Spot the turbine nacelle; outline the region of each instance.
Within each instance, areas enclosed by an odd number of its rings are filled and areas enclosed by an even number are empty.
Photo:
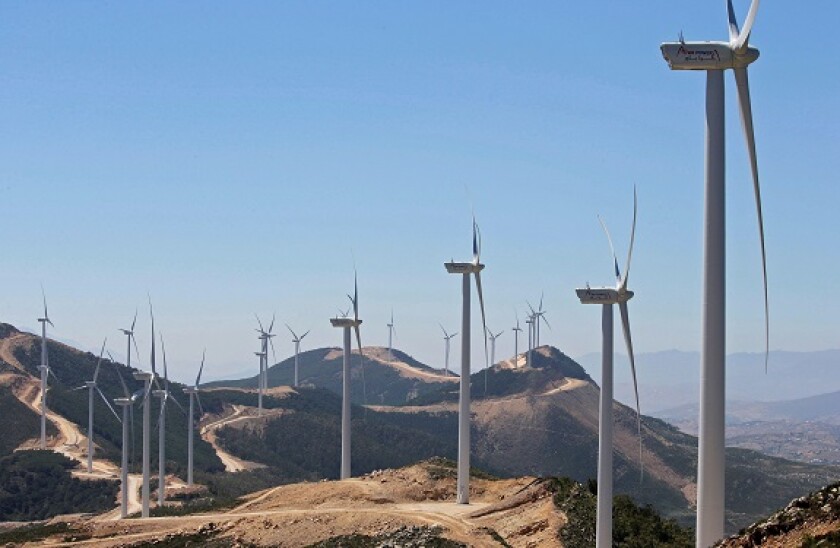
[[[730,43],[724,42],[665,42],[660,47],[663,57],[672,70],[720,70],[740,68],[744,68],[758,59],[760,54],[758,49],[748,46],[743,51],[735,49]]]
[[[332,327],[358,327],[362,323],[362,319],[357,319],[346,317],[338,317],[336,318],[331,318],[330,320]]]
[[[576,290],[577,295],[582,304],[617,304],[628,301],[634,296],[634,292],[629,290],[620,290],[613,288],[585,288]]]
[[[485,267],[485,265],[480,263],[466,262],[449,262],[444,264],[448,273],[461,274],[468,274],[481,272]]]

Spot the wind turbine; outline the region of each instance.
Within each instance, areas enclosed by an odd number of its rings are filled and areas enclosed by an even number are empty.
[[[44,308],[44,314],[42,318],[38,318],[42,328],[41,343],[41,364],[39,368],[41,375],[41,416],[40,449],[46,449],[46,399],[48,376],[51,372],[49,365],[49,360],[46,333],[46,324],[48,323],[54,327],[53,323],[49,318],[45,294],[42,286],[42,293]]]
[[[353,296],[348,295],[354,312],[354,318],[349,318],[346,314],[330,319],[331,325],[343,329],[343,339],[344,347],[341,428],[341,451],[340,480],[351,478],[351,400],[350,388],[351,374],[350,370],[351,348],[351,327],[355,332],[360,358],[363,359],[359,325],[363,322],[359,319],[358,306],[358,287],[356,274],[354,271],[354,292]]]
[[[157,384],[157,378],[155,367],[155,332],[153,311],[151,301],[149,298],[149,306],[151,322],[151,345],[150,364],[153,372],[136,371],[133,375],[135,379],[144,383],[143,394],[143,436],[142,459],[142,486],[141,490],[142,510],[141,516],[145,518],[149,516],[150,488],[150,423],[151,385],[153,381]]]
[[[258,378],[258,411],[261,416],[263,409],[263,394],[267,390],[268,346],[270,342],[273,353],[274,350],[273,341],[270,340],[275,336],[272,332],[275,321],[274,315],[268,330],[265,330],[259,317],[255,314],[260,328],[256,330],[259,334],[258,338],[261,342],[261,351],[254,353],[260,357],[260,370]]]
[[[206,349],[202,355],[200,367],[196,378],[195,385],[191,387],[184,387],[183,392],[189,395],[188,437],[188,460],[187,483],[189,487],[193,487],[193,464],[194,442],[194,433],[196,424],[194,418],[194,405],[197,401],[202,416],[204,412],[200,400],[199,393],[200,379],[202,374],[205,361]]]
[[[122,408],[122,447],[120,476],[121,482],[121,518],[126,518],[128,514],[128,492],[129,486],[128,479],[129,431],[129,424],[131,420],[133,405],[137,398],[144,394],[144,388],[132,394],[131,394],[122,376],[117,368],[116,371],[123,389],[124,396],[120,398],[116,398],[113,402]],[[114,362],[113,357],[109,355],[113,364]]]
[[[616,279],[616,288],[577,289],[576,292],[582,304],[602,304],[602,362],[599,422],[599,438],[597,496],[596,548],[612,547],[613,456],[613,347],[613,305],[618,304],[632,373],[636,403],[640,466],[642,465],[641,419],[635,363],[630,329],[627,303],[635,294],[627,289],[627,284],[634,242],[636,219],[636,197],[634,189],[634,213],[626,269],[622,276],[610,236],[605,224],[601,223],[610,244]]]
[[[170,399],[180,408],[182,412],[184,411],[180,404],[171,394],[169,388],[168,371],[164,340],[162,334],[160,334],[164,371],[164,380],[163,389],[155,390],[154,395],[161,398],[158,426],[159,441],[158,442],[159,455],[158,460],[159,469],[158,474],[159,478],[158,483],[158,507],[163,507],[165,500],[165,450],[166,410],[167,404]]]
[[[529,315],[527,321],[526,319],[526,324],[528,324],[528,347],[526,363],[527,366],[532,366],[532,352],[534,344],[534,328],[535,318],[533,315]]]
[[[292,342],[295,344],[295,351],[294,374],[294,387],[297,388],[299,383],[299,361],[300,343],[303,339],[310,331],[305,332],[303,335],[299,336],[286,324],[287,328],[293,336]]]
[[[396,334],[393,313],[393,309],[391,313],[390,323],[387,324],[389,331],[388,345],[390,358],[393,362],[394,358],[395,360],[393,352],[392,339]]]
[[[502,331],[494,335],[491,330],[487,332],[490,338],[490,346],[491,350],[490,359],[490,364],[491,366],[495,364],[495,353],[496,339],[504,332]]]
[[[457,331],[451,334],[448,334],[441,324],[439,324],[444,335],[445,345],[445,376],[449,377],[449,365],[450,343],[451,339],[458,335]]]
[[[545,317],[547,311],[543,309],[543,296],[541,293],[541,298],[539,302],[539,306],[536,310],[527,302],[528,306],[531,311],[533,320],[534,318],[534,343],[533,345],[535,348],[540,346],[540,323],[543,322],[551,329],[549,324]]]
[[[462,504],[469,504],[470,436],[470,371],[471,367],[470,358],[470,275],[474,274],[481,311],[485,353],[485,363],[487,359],[487,333],[485,313],[480,273],[486,266],[480,263],[480,251],[481,245],[479,228],[473,216],[473,257],[471,262],[454,262],[454,260],[444,264],[448,273],[462,275],[462,342],[460,388],[459,399],[459,435],[457,477],[457,503]]]
[[[105,346],[107,342],[107,337],[103,342],[97,364],[92,381],[86,381],[85,384],[74,390],[88,389],[88,404],[89,408],[88,419],[88,431],[87,435],[88,441],[87,469],[88,473],[93,473],[93,465],[94,443],[93,439],[94,433],[94,395],[97,391],[109,409],[120,422],[119,416],[101,390],[97,385],[97,380],[105,350]]]
[[[518,341],[519,333],[522,332],[522,328],[520,327],[520,323],[517,314],[516,319],[516,326],[512,328],[515,338],[515,345],[514,364],[515,368],[518,360]]]
[[[727,0],[729,41],[688,43],[681,41],[661,44],[661,53],[672,70],[706,70],[706,164],[704,230],[704,260],[702,314],[701,384],[699,428],[697,516],[697,546],[709,546],[724,536],[725,487],[724,483],[725,465],[724,423],[725,407],[725,151],[724,70],[733,69],[737,86],[742,126],[746,139],[755,199],[761,248],[765,317],[765,371],[769,355],[769,307],[763,221],[752,112],[747,67],[759,58],[759,50],[749,45],[749,38],[756,18],[759,0],[752,0],[743,28],[739,30],[732,2]]]

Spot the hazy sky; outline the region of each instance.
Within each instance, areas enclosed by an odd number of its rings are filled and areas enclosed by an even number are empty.
[[[147,292],[152,294],[173,367],[186,378],[207,346],[209,376],[256,367],[255,312],[312,332],[303,347],[340,345],[341,335],[327,323],[352,290],[354,257],[358,269],[364,344],[386,344],[388,314],[394,308],[400,349],[438,366],[444,349],[437,322],[460,331],[460,279],[446,274],[442,262],[470,256],[470,203],[483,230],[488,326],[507,330],[498,341],[498,358],[514,350],[509,327],[543,291],[552,329],[541,338],[574,356],[600,349],[599,310],[578,304],[574,287],[611,283],[611,259],[595,214],[604,215],[623,258],[627,246],[634,184],[639,188],[639,224],[630,285],[637,295],[630,307],[637,350],[699,349],[704,75],[669,71],[657,47],[683,30],[687,39],[726,39],[724,0],[612,2],[3,2],[0,6],[0,208],[4,251],[0,268],[0,320],[32,330],[40,313],[40,282],[47,289],[55,336],[94,350],[106,334],[116,355],[123,357],[124,340],[118,333],[140,306],[142,363],[148,363]],[[750,72],[765,211],[774,349],[813,350],[838,347],[833,297],[840,294],[838,238],[840,89],[833,38],[840,11],[837,0],[762,3],[752,38],[763,54]],[[728,350],[759,351],[764,347],[760,259],[751,185],[731,74],[727,77],[728,227]],[[288,336],[277,338],[278,359],[292,352]],[[749,2],[738,0],[735,6],[743,20]],[[476,343],[474,367],[484,363]],[[475,315],[473,342],[481,336]]]

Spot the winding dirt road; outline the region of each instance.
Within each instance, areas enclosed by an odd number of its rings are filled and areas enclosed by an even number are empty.
[[[255,415],[256,409],[240,405],[233,405],[231,414],[203,425],[200,430],[200,436],[213,447],[228,472],[237,472],[262,468],[266,465],[241,459],[224,450],[218,442],[216,435],[216,431],[221,428],[236,423],[246,421],[263,420],[269,417],[282,415],[283,410],[276,409],[264,410],[262,416]]]

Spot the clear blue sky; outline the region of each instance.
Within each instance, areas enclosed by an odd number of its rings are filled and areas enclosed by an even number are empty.
[[[107,334],[118,357],[125,345],[115,328],[127,326],[137,306],[144,321],[138,331],[144,365],[148,360],[147,291],[153,296],[173,367],[187,377],[206,345],[210,375],[256,367],[253,312],[313,330],[304,347],[340,344],[340,336],[327,322],[351,291],[354,259],[358,268],[364,344],[386,344],[389,310],[396,311],[398,346],[423,361],[441,366],[443,347],[437,323],[459,330],[460,281],[444,272],[444,260],[470,257],[470,201],[483,228],[488,325],[507,332],[499,340],[498,357],[512,353],[514,312],[544,294],[552,328],[542,338],[574,356],[600,349],[599,312],[576,302],[574,287],[610,283],[611,264],[596,214],[606,217],[622,257],[627,245],[634,182],[639,192],[639,227],[631,279],[633,332],[638,350],[698,349],[703,165],[703,74],[669,72],[657,46],[683,32],[688,39],[725,39],[727,32],[724,0],[612,2],[263,2],[3,2],[0,6],[0,214],[4,244],[0,272],[0,320],[31,329],[40,313],[40,282],[46,287],[57,337],[93,350]],[[805,350],[837,347],[837,322],[831,299],[840,293],[838,235],[840,93],[834,40],[840,7],[834,0],[762,3],[752,40],[763,54],[750,71],[766,220],[773,349]],[[732,80],[728,75],[728,350],[759,351],[763,348],[762,293],[755,212]],[[292,352],[288,337],[280,335],[278,358]],[[749,2],[738,0],[736,6],[742,20]],[[474,367],[484,363],[476,345]]]

